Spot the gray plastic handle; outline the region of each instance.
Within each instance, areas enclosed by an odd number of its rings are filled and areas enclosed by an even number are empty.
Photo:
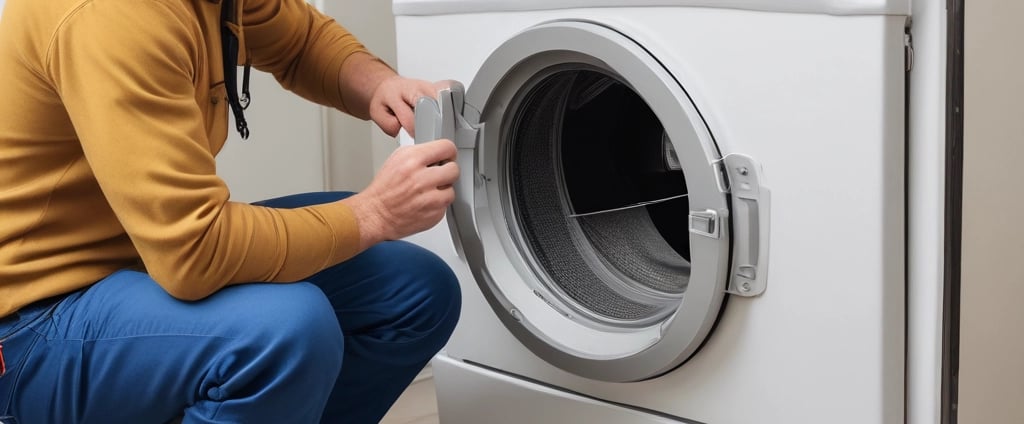
[[[466,247],[474,254],[482,254],[482,245],[476,230],[473,203],[476,177],[478,173],[475,159],[479,129],[468,122],[463,115],[465,105],[463,85],[456,81],[449,81],[448,86],[439,90],[437,98],[423,97],[417,100],[415,112],[415,134],[414,141],[418,144],[439,139],[448,139],[454,142],[459,150],[456,160],[460,170],[460,176],[453,186],[455,193],[455,199],[448,210],[447,219],[456,249],[461,256],[465,257]]]
[[[420,97],[415,106],[415,133],[414,142],[418,144],[442,138],[441,131],[441,114],[440,107],[436,99],[428,97]]]
[[[415,135],[414,140],[416,144],[439,139],[449,139],[458,144],[457,129],[474,129],[465,120],[462,115],[464,108],[464,94],[465,90],[462,84],[456,81],[447,81],[448,86],[439,90],[436,98],[424,97],[418,99],[415,110]]]

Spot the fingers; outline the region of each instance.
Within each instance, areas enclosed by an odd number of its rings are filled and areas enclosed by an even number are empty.
[[[431,167],[423,172],[425,184],[429,187],[434,187],[440,190],[447,190],[455,183],[459,176],[459,168],[455,161],[450,161],[440,165]]]
[[[370,112],[371,118],[381,129],[385,133],[392,137],[396,137],[403,126],[396,116],[382,103],[380,104],[371,106]]]
[[[425,81],[417,80],[407,79],[401,93],[401,102],[391,105],[392,112],[402,126],[411,136],[415,137],[415,115],[414,111],[416,104],[421,97],[426,97],[435,98],[438,92],[434,84]]]
[[[396,136],[403,127],[411,136],[415,136],[415,116],[414,109],[417,101],[422,97],[435,97],[442,83],[432,83],[425,81],[398,77],[386,81],[378,88],[371,102],[370,109],[371,117],[385,133],[391,136]]]
[[[427,166],[455,161],[457,156],[457,149],[454,143],[450,140],[445,139],[441,139],[408,147],[418,149],[417,156],[420,161],[420,166]]]
[[[414,80],[410,79],[406,88],[403,92],[403,98],[407,104],[414,107],[417,101],[422,97],[436,98],[438,93],[443,86],[438,85],[438,84],[420,80]]]
[[[441,139],[417,145],[402,146],[395,150],[384,163],[369,185],[359,195],[368,200],[362,205],[368,205],[359,217],[368,228],[367,243],[388,239],[397,239],[430,228],[440,220],[455,197],[453,185],[459,179],[459,168],[456,160],[457,148],[451,140]]]
[[[396,105],[391,107],[393,115],[395,116],[400,128],[405,128],[411,137],[415,137],[415,116],[413,107],[404,102],[400,102]]]
[[[417,145],[399,147],[393,155],[396,169],[404,169],[396,172],[402,176],[403,183],[415,188],[411,192],[420,193],[431,199],[428,203],[444,207],[453,200],[454,193],[452,187],[459,177],[459,169],[456,159],[457,150],[451,140],[441,139]]]
[[[382,130],[390,136],[396,136],[403,127],[409,132],[411,136],[415,136],[414,131],[415,116],[413,106],[406,102],[404,96],[400,93],[392,93],[390,97],[381,99],[381,101],[371,104],[370,113],[371,118],[375,121]]]

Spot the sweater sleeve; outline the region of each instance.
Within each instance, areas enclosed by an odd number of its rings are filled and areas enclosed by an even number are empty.
[[[61,24],[47,52],[46,70],[65,106],[89,164],[109,204],[132,241],[151,276],[173,296],[184,299],[200,299],[229,284],[259,281],[285,282],[299,280],[355,254],[360,237],[353,213],[340,203],[282,211],[229,201],[228,188],[216,174],[214,158],[209,146],[202,109],[197,104],[194,79],[200,70],[201,41],[197,24],[187,11],[156,0],[140,0],[127,9],[122,2],[96,0],[85,3]]]
[[[366,49],[353,35],[332,19],[322,14],[304,0],[245,0],[242,15],[245,48],[251,56],[252,63],[256,68],[273,74],[283,87],[313,102],[334,107],[345,112],[349,111],[344,102],[339,80],[342,64],[353,54],[358,52],[369,53]]]

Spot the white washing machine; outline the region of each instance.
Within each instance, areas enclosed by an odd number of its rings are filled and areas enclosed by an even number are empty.
[[[434,363],[441,419],[446,424],[497,423],[896,423],[904,421],[905,295],[905,148],[908,0],[395,0],[400,72],[420,78],[460,80],[437,101],[422,101],[416,112],[419,138],[448,137],[456,140],[462,174],[447,222],[413,239],[445,257],[460,276],[464,295],[463,317],[451,341]]]

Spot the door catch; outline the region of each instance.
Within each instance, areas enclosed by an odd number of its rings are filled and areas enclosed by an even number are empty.
[[[728,179],[732,208],[731,213],[733,245],[732,266],[727,292],[738,296],[751,297],[761,295],[766,290],[769,231],[770,191],[764,186],[761,167],[751,157],[740,154],[730,154],[722,159],[722,166]]]

